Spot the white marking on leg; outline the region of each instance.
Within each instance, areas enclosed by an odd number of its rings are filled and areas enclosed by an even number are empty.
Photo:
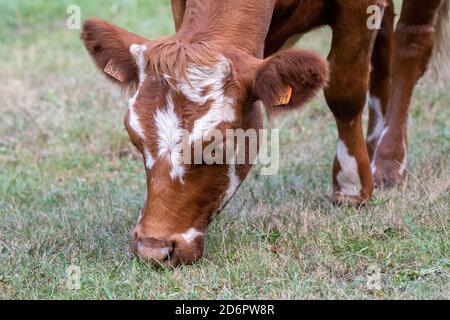
[[[204,234],[204,233],[199,231],[194,228],[192,228],[190,229],[181,235],[188,244],[195,240],[197,237],[205,235]]]
[[[339,161],[341,169],[337,175],[336,178],[342,193],[347,196],[359,196],[362,189],[361,179],[360,179],[357,162],[355,158],[349,154],[347,147],[343,141],[339,141],[337,149],[337,160]]]
[[[405,139],[403,140],[404,156],[404,157],[401,163],[400,164],[399,170],[399,174],[402,178],[406,170],[407,166],[408,157],[407,156],[407,147]]]
[[[375,126],[372,131],[370,135],[368,136],[367,141],[370,143],[375,142],[378,140],[382,133],[385,125],[381,107],[381,100],[377,97],[373,96],[369,96],[368,103],[369,107],[373,112],[375,116]]]
[[[158,156],[162,159],[168,160],[172,167],[170,174],[171,178],[175,181],[178,177],[181,181],[185,173],[185,169],[182,162],[182,148],[181,144],[183,136],[183,131],[181,127],[180,121],[176,113],[172,98],[169,94],[167,97],[167,108],[163,110],[159,109],[157,110],[154,118],[158,134],[158,147],[159,149]]]
[[[384,139],[389,130],[389,127],[386,127],[383,131],[378,141],[374,154],[374,158],[371,165],[372,173],[373,174],[375,174],[377,170],[376,163],[378,152],[379,147]]]
[[[401,176],[403,176],[406,170],[407,166],[407,156],[405,155],[403,160],[401,164],[400,163],[399,174]]]

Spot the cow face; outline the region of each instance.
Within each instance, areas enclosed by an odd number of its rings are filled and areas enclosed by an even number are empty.
[[[326,80],[327,70],[325,62],[312,53],[297,51],[287,51],[264,61],[251,57],[235,48],[225,48],[206,42],[194,43],[175,37],[154,41],[149,41],[106,22],[98,20],[89,20],[85,22],[82,38],[88,51],[98,66],[113,81],[125,88],[136,86],[135,93],[129,101],[125,122],[131,141],[142,154],[147,176],[147,198],[132,236],[132,249],[135,254],[147,261],[170,266],[194,262],[203,255],[205,230],[213,215],[219,211],[234,194],[249,171],[254,155],[247,154],[245,163],[235,163],[240,152],[249,152],[248,144],[255,143],[258,148],[258,141],[245,140],[246,148],[235,143],[235,136],[228,136],[235,129],[260,129],[261,117],[256,101],[261,100],[268,106],[276,105],[287,93],[289,97],[282,108],[287,109],[300,106],[310,99]],[[204,159],[208,156],[216,159],[212,162]],[[196,148],[200,147],[200,160]],[[211,152],[204,152],[208,147]]]

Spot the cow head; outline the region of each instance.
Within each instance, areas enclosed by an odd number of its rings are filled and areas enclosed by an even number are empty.
[[[258,129],[262,126],[261,115],[257,102],[261,100],[268,106],[284,104],[278,108],[285,110],[303,105],[324,85],[327,77],[327,63],[313,53],[302,51],[284,51],[266,60],[259,60],[236,48],[203,41],[195,42],[187,41],[176,36],[156,41],[150,41],[101,20],[92,19],[85,22],[81,37],[88,51],[99,68],[111,80],[119,84],[123,88],[134,88],[134,94],[130,100],[125,125],[132,142],[142,154],[147,176],[147,198],[132,236],[132,251],[144,260],[170,266],[194,262],[203,255],[205,230],[213,215],[219,211],[234,194],[250,170],[252,159],[248,155],[246,163],[236,164],[231,160],[244,148],[233,147],[230,152],[223,153],[226,158],[223,164],[192,161],[187,161],[186,153],[199,141],[202,149],[208,147],[204,142],[209,141],[223,149],[230,144],[225,133],[221,142],[210,138],[211,132],[230,132],[229,129]]]

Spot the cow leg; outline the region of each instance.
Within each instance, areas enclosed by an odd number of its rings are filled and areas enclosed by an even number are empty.
[[[370,80],[370,90],[368,98],[369,116],[369,121],[367,135],[367,147],[370,159],[373,160],[374,152],[385,126],[385,115],[386,115],[390,92],[389,87],[390,67],[391,61],[394,27],[394,21],[395,15],[393,2],[391,0],[384,13],[382,24],[377,36],[372,56],[372,68]]]
[[[427,1],[415,0],[404,1],[400,19],[394,35],[394,49],[390,82],[392,87],[388,107],[384,129],[377,145],[372,165],[373,174],[377,185],[391,186],[402,183],[405,176],[407,161],[407,129],[408,111],[415,84],[425,73],[433,51],[436,36],[435,27],[439,10],[443,0],[431,0]]]
[[[370,162],[364,136],[362,122],[362,113],[366,103],[369,83],[369,73],[372,50],[377,34],[377,30],[368,29],[366,23],[368,17],[366,13],[368,6],[375,3],[375,1],[361,1],[357,4],[353,1],[339,1],[339,7],[336,11],[335,22],[331,25],[333,30],[332,48],[329,56],[330,66],[330,82],[325,91],[325,97],[329,106],[335,117],[339,136],[337,151],[333,167],[333,187],[332,200],[338,204],[348,203],[359,206],[365,203],[371,196],[373,189],[373,182],[370,167]]]
[[[171,4],[174,21],[176,30],[177,32],[181,27],[183,22],[184,16],[186,9],[186,0],[171,0]]]

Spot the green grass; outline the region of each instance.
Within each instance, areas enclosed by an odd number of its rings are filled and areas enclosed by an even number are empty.
[[[20,298],[25,299],[100,299],[295,298],[372,299],[372,298],[450,299],[450,208],[450,136],[449,91],[435,87],[433,81],[424,81],[415,93],[410,122],[410,176],[404,188],[387,192],[376,191],[370,206],[362,210],[332,207],[326,196],[330,190],[331,163],[336,147],[336,131],[333,119],[321,97],[302,112],[286,115],[271,125],[281,127],[281,171],[276,177],[262,177],[253,172],[222,215],[212,225],[207,233],[205,258],[195,265],[171,270],[158,270],[137,261],[129,253],[129,234],[145,197],[145,176],[140,159],[131,146],[123,126],[126,99],[97,72],[79,42],[79,32],[65,29],[65,10],[70,1],[23,0],[19,1],[0,0],[0,244],[0,299]],[[78,1],[84,17],[101,16],[151,38],[174,32],[167,0],[84,1]],[[322,30],[307,36],[300,45],[315,48],[325,55],[330,42],[328,30]],[[66,285],[66,270],[71,264],[81,267],[81,290],[69,290]],[[369,269],[375,266],[381,270],[381,291],[369,291],[366,285]]]

